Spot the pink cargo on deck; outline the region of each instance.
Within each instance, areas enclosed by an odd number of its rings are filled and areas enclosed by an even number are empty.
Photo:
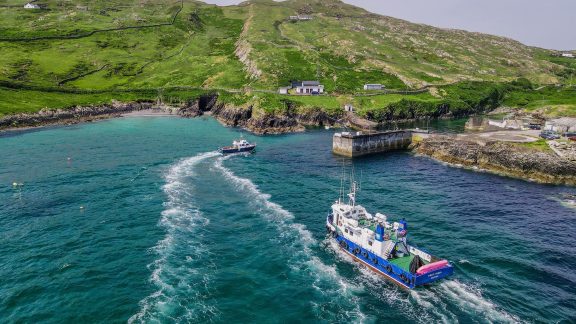
[[[439,269],[443,268],[449,264],[447,260],[442,260],[420,267],[417,271],[417,275],[422,275]]]

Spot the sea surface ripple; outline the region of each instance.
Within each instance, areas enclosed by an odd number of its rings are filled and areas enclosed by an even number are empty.
[[[401,152],[353,160],[362,186],[357,200],[371,212],[382,211],[393,219],[405,217],[409,224],[411,242],[451,261],[457,270],[451,279],[407,293],[348,258],[325,234],[324,221],[332,202],[338,197],[342,166],[350,167],[351,161],[330,154],[332,131],[311,130],[301,134],[260,137],[244,134],[248,140],[258,142],[257,154],[222,156],[214,151],[240,135],[238,130],[223,127],[211,119],[146,118],[135,117],[0,136],[0,322],[215,322],[312,322],[507,323],[576,321],[576,210],[565,198],[575,188],[548,186],[446,166],[423,157]]]

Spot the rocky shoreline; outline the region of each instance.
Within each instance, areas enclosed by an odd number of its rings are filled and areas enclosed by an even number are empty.
[[[66,109],[55,109],[57,110],[44,109],[36,113],[25,113],[10,115],[0,118],[0,131],[6,131],[30,128],[34,128],[57,125],[67,125],[104,119],[118,117],[125,113],[153,108],[153,104],[145,102],[135,102],[133,103],[115,103],[108,105],[95,106],[77,107]]]
[[[205,115],[210,115],[226,126],[241,127],[259,135],[268,134],[277,134],[303,131],[306,126],[315,126],[334,125],[335,120],[319,109],[300,113],[292,109],[281,115],[261,113],[256,115],[251,107],[236,107],[218,101],[218,95],[204,96],[177,107],[158,105],[152,102],[139,102],[123,103],[115,102],[111,104],[92,106],[81,106],[65,109],[58,109],[54,110],[44,109],[36,113],[25,113],[10,115],[0,118],[0,131],[7,131],[58,125],[67,125],[119,117],[129,113],[147,110],[189,118],[193,118]]]
[[[16,114],[0,118],[0,132],[57,125],[67,125],[119,117],[135,112],[155,114],[173,115],[185,118],[193,118],[208,114],[226,126],[241,127],[259,135],[288,133],[304,131],[305,127],[334,126],[338,121],[320,109],[300,112],[290,106],[282,115],[277,115],[253,111],[252,107],[236,107],[218,101],[217,95],[204,96],[177,107],[158,105],[152,102],[111,103],[107,105],[91,106],[52,110],[45,109],[33,114]],[[531,180],[541,183],[554,184],[576,185],[576,162],[558,156],[552,152],[546,152],[510,143],[496,142],[481,143],[474,141],[460,139],[450,136],[433,136],[411,144],[412,151],[449,164],[484,170],[502,175]]]
[[[413,143],[412,148],[415,153],[428,156],[434,159],[454,165],[461,165],[465,167],[485,170],[493,173],[547,184],[576,185],[576,162],[558,156],[551,152],[546,152],[509,143],[499,142],[478,143],[472,141],[460,140],[450,136],[435,136]]]

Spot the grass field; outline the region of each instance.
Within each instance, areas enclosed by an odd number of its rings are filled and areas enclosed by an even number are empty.
[[[576,99],[571,88],[546,87],[535,91],[539,84],[562,83],[569,86],[576,73],[576,60],[552,56],[550,51],[529,47],[508,39],[482,34],[440,29],[368,13],[362,9],[331,0],[290,0],[283,2],[256,0],[236,6],[219,7],[196,1],[164,0],[68,0],[42,0],[37,2],[45,9],[29,10],[22,8],[26,1],[0,0],[0,81],[11,86],[0,88],[0,114],[36,111],[43,108],[63,108],[77,105],[100,104],[117,100],[157,100],[187,101],[200,93],[219,91],[222,101],[239,106],[250,106],[265,112],[282,112],[288,104],[304,109],[319,108],[335,113],[346,103],[352,103],[362,115],[376,119],[399,118],[450,112],[455,115],[477,112],[501,104],[542,111],[552,115],[576,115]],[[286,97],[270,93],[293,80],[320,80],[325,86],[328,96],[308,97]],[[389,89],[408,90],[432,84],[435,92],[407,95],[394,94],[366,96],[361,87],[366,83],[382,83]],[[312,15],[312,21],[291,22],[286,18],[299,13]],[[507,85],[518,78],[529,80],[531,89]],[[192,90],[165,94],[178,86]]]
[[[534,142],[524,143],[517,143],[513,144],[515,145],[536,150],[544,152],[553,152],[553,151],[549,146],[546,140],[542,139],[538,140]]]

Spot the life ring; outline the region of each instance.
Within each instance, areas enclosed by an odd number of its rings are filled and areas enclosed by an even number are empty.
[[[392,273],[392,267],[389,265],[386,266],[386,270],[388,273]]]
[[[349,248],[348,247],[346,242],[344,241],[340,241],[340,246],[345,249]]]
[[[404,282],[406,283],[407,279],[406,275],[403,273],[400,275],[400,279]]]
[[[331,235],[332,235],[333,238],[336,238],[338,235],[336,231],[333,231]]]
[[[363,250],[362,255],[364,258],[368,258],[368,254],[365,250],[364,252]]]
[[[372,260],[372,262],[376,265],[378,265],[378,260],[375,256]]]
[[[360,254],[360,249],[357,247],[355,247],[353,252],[357,255],[358,254]]]

